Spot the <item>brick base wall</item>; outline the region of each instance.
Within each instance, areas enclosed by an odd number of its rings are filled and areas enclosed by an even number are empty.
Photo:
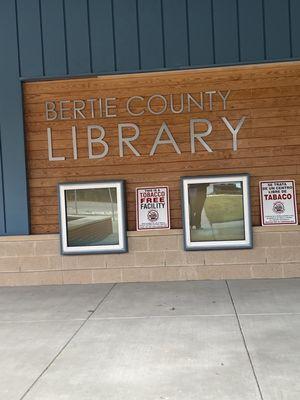
[[[0,286],[67,284],[111,282],[137,282],[218,279],[263,278],[300,277],[300,226],[290,227],[283,227],[254,227],[254,248],[247,250],[201,251],[194,251],[184,252],[182,230],[159,231],[153,232],[128,232],[129,246],[129,253],[123,254],[66,256],[60,256],[59,235],[38,235],[7,237],[0,237]]]

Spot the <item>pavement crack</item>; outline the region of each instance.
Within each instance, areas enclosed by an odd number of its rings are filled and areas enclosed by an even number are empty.
[[[256,383],[259,393],[261,400],[264,400],[262,392],[254,366],[250,353],[248,348],[243,330],[241,324],[232,295],[229,286],[228,282],[226,279],[226,284],[231,302],[234,309],[235,314],[244,345],[250,364]]]
[[[53,364],[57,359],[63,352],[80,331],[91,318],[94,314],[104,302],[110,294],[116,285],[116,283],[112,285],[112,286],[105,295],[98,303],[94,309],[93,312],[90,312],[86,319],[84,319],[82,323],[76,330],[73,334],[67,341],[55,356],[34,381],[28,388],[20,398],[19,400],[23,400],[28,394],[36,384]]]

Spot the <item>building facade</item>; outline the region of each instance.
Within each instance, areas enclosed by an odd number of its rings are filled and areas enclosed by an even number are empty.
[[[261,226],[258,183],[262,180],[295,180],[299,200],[300,174],[300,29],[299,24],[300,4],[297,0],[77,0],[2,0],[0,6],[0,46],[3,56],[0,63],[0,133],[1,137],[0,234],[0,285],[205,279],[300,276],[300,226]],[[186,252],[184,248],[180,178],[184,176],[201,176],[246,173],[250,175],[251,207],[254,241],[253,249]],[[129,252],[123,254],[61,255],[59,233],[59,206],[57,198],[57,183],[107,180],[120,179],[126,181],[126,193]],[[171,230],[136,231],[135,190],[138,186],[169,186],[170,194]],[[88,138],[88,126],[102,126],[106,136],[107,154],[95,160],[91,156]],[[191,120],[197,120],[212,129],[207,138],[200,136],[191,143]],[[120,143],[120,127],[123,123],[140,130],[134,140]],[[168,130],[168,144],[158,134],[164,122]],[[233,132],[241,122],[236,137]]]

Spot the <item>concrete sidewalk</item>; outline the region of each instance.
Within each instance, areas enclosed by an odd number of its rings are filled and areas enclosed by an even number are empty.
[[[115,284],[0,288],[0,400],[233,400],[300,400],[300,279],[275,280],[204,281],[184,282]]]

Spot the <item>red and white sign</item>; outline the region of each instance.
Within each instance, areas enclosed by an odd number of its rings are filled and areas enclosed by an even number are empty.
[[[155,229],[170,229],[170,222],[169,199],[169,187],[146,187],[144,188],[136,188],[136,207],[137,229],[138,231],[142,230]]]
[[[273,225],[280,224],[285,225],[298,224],[295,183],[294,179],[289,181],[259,181],[260,191],[261,219],[262,225]]]

